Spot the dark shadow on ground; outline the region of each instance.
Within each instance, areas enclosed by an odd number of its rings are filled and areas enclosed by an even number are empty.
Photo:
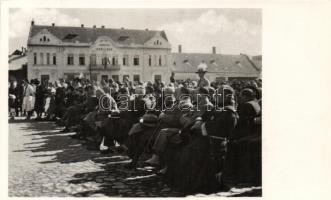
[[[124,166],[130,161],[125,155],[119,154],[101,154],[97,151],[87,150],[85,145],[82,145],[83,140],[73,139],[70,136],[75,133],[61,133],[60,130],[63,129],[52,122],[41,122],[30,120],[27,126],[22,127],[22,132],[26,131],[30,134],[23,134],[22,137],[32,137],[33,142],[25,143],[25,150],[18,150],[15,152],[26,151],[30,151],[36,153],[41,153],[41,155],[35,155],[31,157],[46,157],[50,156],[50,160],[39,162],[44,164],[57,162],[66,163],[83,162],[89,160],[97,164],[100,164],[101,171],[78,173],[73,176],[69,183],[76,184],[95,182],[100,184],[98,190],[83,192],[74,194],[74,196],[81,197],[90,196],[96,194],[103,194],[109,196],[136,197],[181,197],[185,196],[184,194],[170,189],[166,185],[162,180],[162,177],[158,176],[152,168],[148,167],[139,167],[135,169],[128,169]],[[260,196],[262,192],[256,192],[245,195],[237,194],[244,196]],[[28,123],[22,120],[15,123]]]

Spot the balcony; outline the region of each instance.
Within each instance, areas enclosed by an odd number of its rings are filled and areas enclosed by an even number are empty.
[[[106,65],[91,65],[91,70],[97,70],[104,71],[102,70],[116,71],[121,69],[121,65],[117,64],[118,65],[113,65],[110,64]]]

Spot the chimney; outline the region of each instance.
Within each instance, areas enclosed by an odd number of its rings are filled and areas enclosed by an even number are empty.
[[[24,55],[24,47],[22,45],[21,50],[21,54]]]
[[[53,28],[55,25],[55,23],[52,23]]]
[[[106,27],[103,25],[100,27],[104,29]]]
[[[216,47],[214,45],[212,48],[212,53],[215,54],[216,54]]]
[[[81,24],[81,27],[84,28],[84,24]]]
[[[96,25],[93,25],[93,28],[96,28]]]
[[[182,53],[182,45],[178,45],[178,53]]]
[[[31,26],[35,25],[34,24],[34,20],[31,21]]]

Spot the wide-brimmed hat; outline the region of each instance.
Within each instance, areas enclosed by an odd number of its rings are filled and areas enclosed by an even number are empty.
[[[206,73],[207,71],[207,67],[206,63],[203,62],[199,64],[197,68],[197,71],[194,73]]]
[[[151,113],[148,113],[144,114],[144,115],[141,121],[140,121],[143,126],[150,127],[156,127],[156,126],[158,122],[158,117],[154,114]]]

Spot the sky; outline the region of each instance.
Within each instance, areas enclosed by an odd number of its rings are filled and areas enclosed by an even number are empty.
[[[182,44],[182,52],[208,53],[212,53],[212,47],[215,46],[217,53],[226,54],[235,54],[244,53],[252,56],[261,54],[262,50],[262,13],[261,9],[232,9],[228,8],[220,9],[122,9],[80,9],[36,8],[14,8],[10,9],[9,24],[9,51],[12,52],[16,49],[20,49],[22,46],[26,47],[31,21],[33,19],[37,25],[51,25],[52,23],[63,26],[79,26],[83,24],[87,27],[91,27],[95,25],[100,28],[103,25],[107,28],[146,29],[155,30],[164,30],[172,46],[172,51],[177,53],[179,44]]]

